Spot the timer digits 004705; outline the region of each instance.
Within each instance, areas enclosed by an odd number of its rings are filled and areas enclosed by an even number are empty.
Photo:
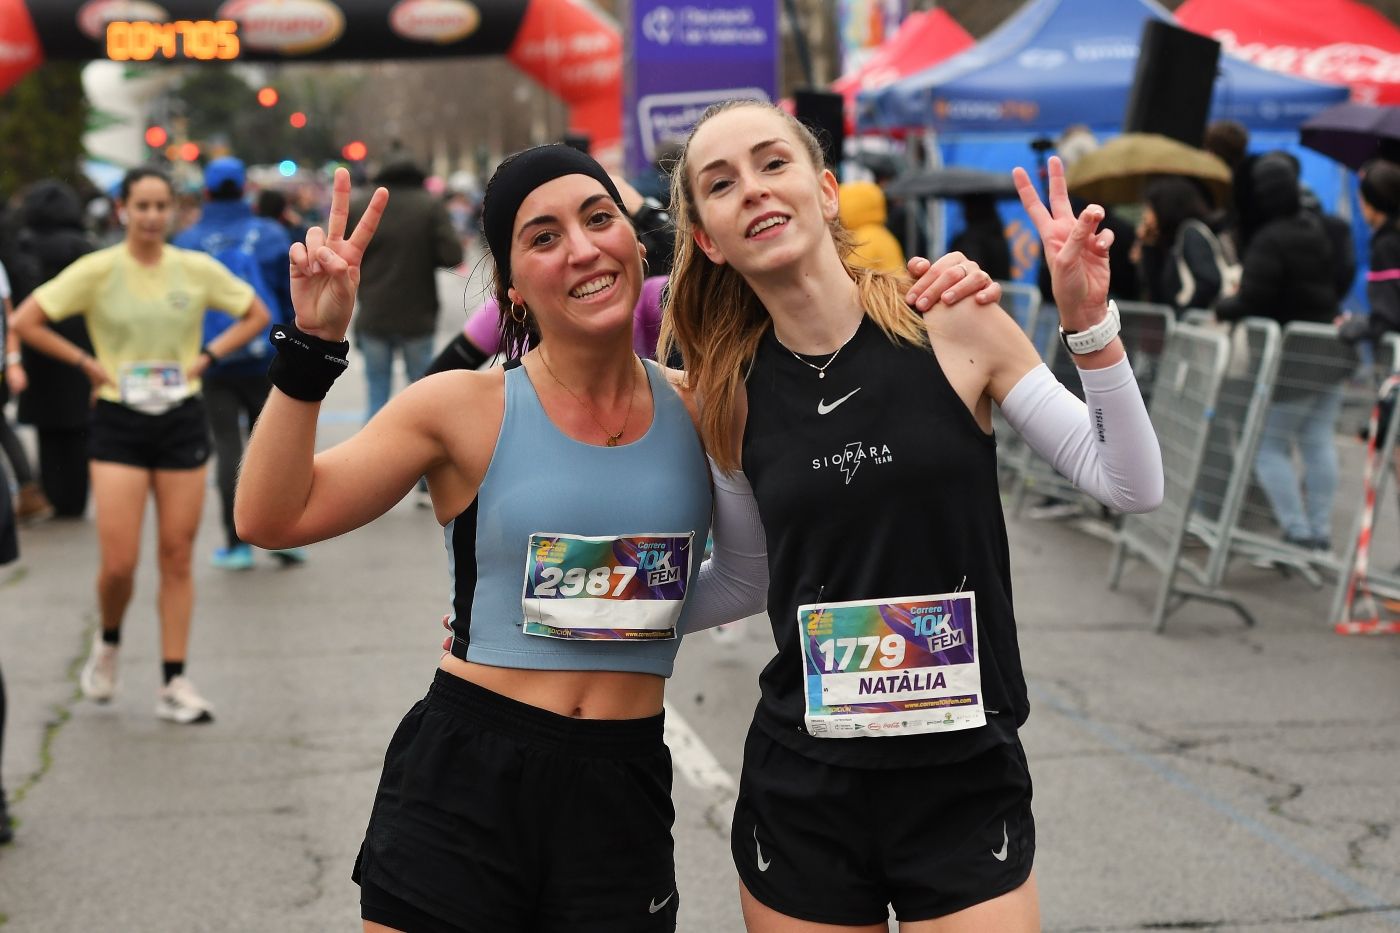
[[[183,20],[164,22],[113,20],[106,25],[106,55],[113,61],[148,61],[155,59],[233,60],[239,56],[240,44],[237,34],[238,24],[232,20]]]

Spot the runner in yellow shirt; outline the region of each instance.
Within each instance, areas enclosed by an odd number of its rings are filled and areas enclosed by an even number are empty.
[[[97,389],[88,443],[101,559],[97,585],[101,625],[79,679],[86,697],[105,703],[115,692],[121,623],[132,592],[147,495],[154,491],[158,526],[160,586],[158,598],[164,676],[156,707],[157,716],[176,723],[210,722],[212,709],[184,674],[193,598],[191,558],[206,486],[205,467],[209,454],[207,419],[200,395],[200,376],[209,363],[260,335],[269,323],[269,312],[250,287],[208,254],[179,249],[166,243],[175,198],[170,180],[156,169],[131,170],[122,182],[118,207],[127,227],[124,242],[80,258],[24,300],[13,319],[16,334],[35,349],[80,367]],[[85,317],[96,355],[91,356],[45,325],[80,313]],[[216,308],[241,319],[208,345],[200,346],[205,308]]]

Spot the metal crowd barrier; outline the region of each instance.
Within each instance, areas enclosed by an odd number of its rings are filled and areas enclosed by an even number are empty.
[[[1263,420],[1281,358],[1282,332],[1276,321],[1252,316],[1237,323],[1233,331],[1220,330],[1231,342],[1231,356],[1221,388],[1195,494],[1188,529],[1204,546],[1204,553],[1189,550],[1182,553],[1181,567],[1203,586],[1215,587],[1221,584],[1229,560],[1232,537],[1240,510],[1252,484],[1253,466]],[[1210,312],[1193,309],[1187,311],[1182,320],[1198,325],[1219,328]],[[1244,339],[1248,357],[1241,358],[1236,348],[1237,340]]]
[[[1002,298],[1001,305],[1016,321],[1026,335],[1034,340],[1042,304],[1042,296],[1037,286],[1004,281],[999,283],[1002,289]]]
[[[1176,324],[1175,312],[1168,306],[1137,302],[1119,302],[1122,326],[1120,335],[1145,401],[1150,405],[1157,366]],[[1011,487],[1011,513],[1019,517],[1030,493],[1077,502],[1092,503],[1046,461],[1026,447],[1009,454],[1001,468]],[[1055,377],[1078,397],[1083,398],[1082,384],[1071,354],[1067,353],[1057,335],[1044,350],[1043,359]],[[1052,317],[1057,323],[1058,315],[1053,313]]]
[[[1354,618],[1345,618],[1350,590],[1359,584],[1369,591],[1371,599],[1400,600],[1400,576],[1390,567],[1375,568],[1375,550],[1372,545],[1368,559],[1368,568],[1363,578],[1357,579],[1353,576],[1367,501],[1367,492],[1363,487],[1360,506],[1349,536],[1343,541],[1337,585],[1333,597],[1329,619],[1337,624],[1338,631],[1349,633],[1349,626],[1356,624]],[[1400,434],[1400,419],[1393,412],[1384,434],[1377,442],[1379,451],[1374,478],[1374,499],[1377,514],[1383,508],[1388,489],[1393,478],[1397,438]],[[1374,349],[1374,375],[1372,388],[1377,390],[1388,377],[1400,375],[1400,334],[1388,333]],[[1378,618],[1381,614],[1374,602],[1369,607],[1373,618]],[[1363,624],[1357,631],[1369,631]]]
[[[1151,513],[1125,515],[1118,531],[1109,569],[1109,587],[1117,589],[1127,557],[1142,559],[1162,575],[1152,615],[1155,630],[1162,631],[1167,616],[1189,597],[1227,605],[1239,613],[1248,626],[1254,620],[1239,602],[1216,590],[1199,590],[1176,583],[1183,545],[1230,352],[1229,340],[1217,331],[1186,323],[1171,330],[1164,349],[1155,360],[1155,378],[1149,412],[1162,449],[1165,484],[1164,502]]]
[[[1277,567],[1282,573],[1296,573],[1315,586],[1322,586],[1320,571],[1340,574],[1343,559],[1333,546],[1333,529],[1327,529],[1326,538],[1312,544],[1287,541],[1258,479],[1259,450],[1265,445],[1290,442],[1290,434],[1274,435],[1270,418],[1276,406],[1295,406],[1301,409],[1330,394],[1341,395],[1346,381],[1354,374],[1360,361],[1354,348],[1339,339],[1335,325],[1293,321],[1283,328],[1278,365],[1272,381],[1262,372],[1257,387],[1267,393],[1268,401],[1244,427],[1237,442],[1240,448],[1234,459],[1239,476],[1235,500],[1225,503],[1235,513],[1227,537],[1227,554],[1219,558],[1216,581],[1226,573],[1224,563],[1233,557],[1247,559],[1259,565]],[[1298,423],[1324,432],[1330,447],[1324,455],[1336,463],[1336,419],[1319,425],[1316,413],[1310,413]],[[1291,446],[1287,449],[1302,496],[1305,511],[1309,502],[1305,470],[1300,470]],[[1337,488],[1334,484],[1332,502],[1335,509]],[[1340,417],[1340,401],[1334,410]]]

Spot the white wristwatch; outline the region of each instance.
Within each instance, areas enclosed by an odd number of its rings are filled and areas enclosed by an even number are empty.
[[[1072,332],[1068,332],[1061,326],[1059,330],[1060,337],[1065,347],[1071,354],[1080,355],[1092,353],[1105,348],[1120,332],[1120,314],[1115,302],[1109,299],[1107,313],[1103,320],[1085,330]]]

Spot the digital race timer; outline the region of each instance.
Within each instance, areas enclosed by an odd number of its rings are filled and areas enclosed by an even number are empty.
[[[164,22],[113,20],[106,26],[106,55],[113,61],[149,61],[153,59],[233,60],[239,57],[240,44],[237,34],[238,24],[232,20],[183,20]]]

